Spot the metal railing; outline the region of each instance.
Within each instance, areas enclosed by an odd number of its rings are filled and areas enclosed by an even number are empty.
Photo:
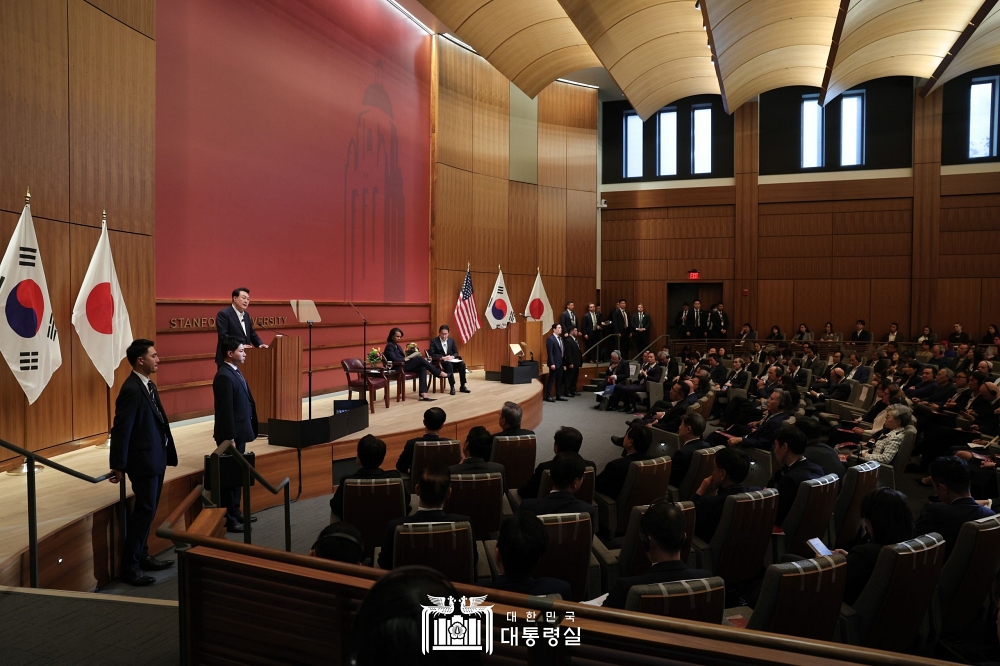
[[[269,483],[246,459],[236,447],[232,440],[227,440],[222,442],[210,456],[209,465],[209,472],[211,483],[211,501],[216,506],[221,506],[221,455],[228,453],[240,464],[243,478],[242,482],[244,513],[244,541],[247,545],[252,543],[251,530],[251,477],[267,489],[271,494],[276,495],[283,489],[284,495],[285,551],[291,551],[290,496],[290,480],[287,476],[276,487]]]
[[[37,507],[37,493],[35,479],[35,463],[40,463],[47,467],[92,484],[97,484],[107,480],[115,475],[114,470],[98,477],[93,477],[55,462],[36,453],[27,450],[0,439],[0,447],[9,450],[26,459],[28,531],[29,541],[29,564],[30,586],[38,589],[39,583]],[[120,510],[121,539],[124,544],[127,529],[126,504],[126,488],[124,479],[118,483],[120,490]]]
[[[596,351],[600,348],[605,346],[605,341],[610,339],[617,338],[618,340],[615,346],[612,346],[611,350],[608,351],[608,364],[610,367],[610,351],[616,349],[620,342],[621,338],[621,334],[611,334],[606,336],[605,336],[598,342],[590,346],[587,350],[582,353],[581,357],[584,362],[586,359],[587,355],[593,351]],[[599,366],[601,362],[598,359],[594,361]]]
[[[661,340],[666,339],[667,341],[667,345],[669,346],[671,341],[669,334],[664,334],[659,336],[651,342],[645,346],[642,350],[639,350],[636,354],[631,360],[635,361],[639,360],[643,353],[651,349],[655,344]]]

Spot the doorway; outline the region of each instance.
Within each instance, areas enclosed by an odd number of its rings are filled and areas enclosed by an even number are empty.
[[[694,300],[700,300],[706,316],[712,305],[723,300],[723,282],[709,282],[687,281],[687,282],[667,283],[668,325],[669,333],[673,341],[679,339],[679,333],[675,324],[677,314],[681,311],[683,303],[693,304]]]

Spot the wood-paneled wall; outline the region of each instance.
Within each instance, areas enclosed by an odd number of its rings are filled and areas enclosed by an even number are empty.
[[[107,210],[111,244],[135,337],[154,337],[154,181],[155,83],[154,0],[10,0],[0,4],[0,118],[4,118],[4,131],[0,133],[0,247],[7,246],[21,211],[27,186],[31,189],[33,215],[62,349],[63,363],[37,402],[30,406],[6,364],[0,363],[0,438],[50,455],[104,439],[108,424],[108,399],[106,386],[83,349],[70,321],[72,307],[99,236],[102,208]],[[0,449],[0,460],[13,465],[10,454]],[[128,374],[124,362],[118,373],[119,382]]]
[[[508,330],[490,331],[483,315],[500,266],[516,312],[523,309],[539,269],[553,310],[560,313],[566,300],[574,300],[580,313],[594,300],[596,289],[597,90],[555,82],[538,95],[538,185],[508,180],[509,88],[506,78],[480,57],[439,36],[435,44],[432,98],[432,165],[431,260],[432,329],[446,322],[457,337],[453,313],[467,266],[471,266],[472,277],[483,327],[461,351],[469,366],[495,370],[511,360],[507,343],[526,341],[538,356],[542,348],[542,324],[520,322]]]

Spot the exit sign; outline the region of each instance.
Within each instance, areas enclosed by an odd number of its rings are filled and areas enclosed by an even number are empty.
[[[700,279],[700,272],[696,269],[688,271],[688,276],[690,280],[696,280]]]

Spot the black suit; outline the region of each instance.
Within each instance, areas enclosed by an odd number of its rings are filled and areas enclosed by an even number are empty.
[[[710,379],[716,384],[720,386],[726,382],[729,372],[725,366],[724,367],[721,363],[710,370]]]
[[[560,316],[560,323],[564,334],[568,334],[573,327],[577,326],[577,318],[575,313],[567,309]]]
[[[225,354],[222,349],[222,340],[226,337],[234,337],[246,346],[260,347],[263,343],[253,328],[252,320],[246,310],[243,314],[243,319],[246,329],[245,333],[234,307],[228,306],[219,312],[216,317],[216,325],[218,338],[215,362],[218,366],[225,362]]]
[[[678,560],[658,563],[651,566],[647,572],[636,576],[620,578],[610,592],[603,604],[604,607],[624,609],[630,588],[635,586],[674,582],[684,580],[709,578],[712,574],[707,571],[688,567],[686,563]]]
[[[246,383],[239,371],[228,364],[224,362],[218,369],[213,382],[214,405],[215,413],[214,438],[217,444],[227,440],[233,440],[239,453],[244,453],[246,443],[255,439],[258,433],[258,423],[254,400]],[[240,487],[221,490],[222,505],[227,509],[227,523],[232,524],[239,522]]]
[[[454,375],[456,371],[459,375],[461,387],[466,387],[466,367],[464,362],[458,354],[457,345],[454,338],[449,337],[446,344],[442,342],[440,336],[430,339],[430,354],[433,359],[441,359],[446,356],[452,356],[455,360],[449,361],[441,361],[442,368],[448,375],[449,385],[454,388],[455,382]]]
[[[593,529],[596,533],[598,516],[596,506],[584,502],[568,491],[553,490],[546,497],[540,498],[535,497],[529,498],[522,498],[522,503],[519,508],[529,510],[538,515],[560,514],[567,513],[589,513]]]
[[[746,488],[740,484],[724,488],[719,488],[715,496],[701,496],[696,493],[691,496],[695,507],[696,514],[695,527],[695,535],[707,543],[711,542],[721,520],[726,499],[729,496],[747,492]]]
[[[599,345],[602,335],[600,319],[599,315],[595,312],[586,312],[583,317],[582,329],[584,341],[584,345],[587,350]],[[600,350],[588,356],[588,360],[595,362],[599,361]]]
[[[336,491],[330,501],[330,506],[333,513],[339,517],[343,518],[343,491],[345,483],[348,479],[370,479],[393,478],[400,478],[400,473],[394,470],[370,469],[362,467],[352,474],[345,475],[341,478]]]
[[[395,466],[399,472],[409,474],[411,470],[415,446],[416,441],[437,441],[445,439],[434,433],[427,433],[424,435],[407,441],[404,446]]]
[[[803,457],[789,466],[782,467],[767,486],[777,489],[779,493],[778,506],[775,522],[778,527],[782,524],[794,503],[800,483],[807,480],[816,479],[824,476],[824,470],[817,464]]]
[[[633,461],[646,460],[646,454],[633,453],[609,462],[601,473],[597,475],[595,482],[595,490],[616,500],[623,489],[627,476],[629,467]]]
[[[630,326],[630,319],[627,312],[617,308],[613,311],[611,320],[614,334],[620,335],[620,341],[616,343],[624,358],[629,356]]]
[[[553,332],[546,339],[546,343],[547,363],[549,371],[546,388],[545,397],[555,399],[557,395],[561,398],[564,392],[563,378],[564,348],[561,338]]]
[[[866,329],[862,329],[861,331],[855,330],[851,335],[851,341],[855,341],[870,342],[873,340],[873,336],[871,332]]]
[[[992,509],[979,505],[972,497],[958,498],[950,504],[940,502],[932,503],[924,507],[914,527],[914,535],[919,536],[934,532],[939,534],[946,540],[946,557],[950,555],[958,538],[962,525],[967,522],[995,515]]]
[[[549,577],[535,578],[531,577],[523,578],[512,578],[505,574],[501,574],[492,582],[476,583],[481,587],[524,594],[531,596],[540,596],[558,594],[565,600],[572,600],[572,589],[569,583],[560,579]]]
[[[656,426],[659,429],[674,433],[678,431],[681,420],[690,405],[686,400],[680,400],[675,405],[671,406],[669,402],[663,401],[659,401],[650,408],[650,414],[654,414],[663,410],[664,416],[658,422]]]
[[[703,310],[694,310],[693,308],[689,311],[689,315],[691,330],[691,337],[697,339],[702,339],[706,337],[707,331],[709,314]]]
[[[649,331],[651,324],[651,320],[649,314],[645,312],[638,312],[631,317],[631,332],[634,338],[637,352],[645,348],[649,343]],[[639,329],[645,329],[640,331]]]
[[[135,500],[134,507],[128,518],[126,539],[123,544],[121,573],[140,569],[140,563],[149,554],[145,544],[157,509],[166,466],[177,466],[178,460],[168,421],[152,382],[147,389],[138,375],[133,372],[123,383],[116,401],[115,416],[110,435],[111,445],[109,463],[110,469],[125,472],[131,481]]]
[[[472,525],[471,519],[467,516],[458,514],[450,514],[439,508],[430,510],[419,510],[412,515],[395,519],[387,523],[383,539],[382,549],[378,558],[378,566],[385,571],[393,568],[393,546],[396,527],[404,524],[442,522],[467,522]],[[478,557],[473,543],[473,550],[474,558]]]
[[[726,339],[730,337],[730,323],[728,313],[724,312],[720,312],[716,310],[710,313],[711,336],[716,339]]]
[[[494,433],[492,437],[507,436],[516,436],[535,435],[534,431],[526,429],[507,428],[502,431],[498,433]]]
[[[387,342],[383,354],[387,360],[392,362],[396,366],[402,365],[404,372],[418,372],[419,392],[422,396],[428,392],[428,374],[432,377],[439,376],[440,370],[434,366],[421,355],[407,359],[405,351],[397,342]]]
[[[518,493],[522,501],[532,498],[537,498],[540,489],[543,473],[546,469],[550,471],[554,462],[554,458],[537,465],[531,477],[518,489]],[[585,467],[592,467],[596,472],[598,468],[594,462],[585,460]]]
[[[675,452],[672,457],[671,474],[670,485],[679,488],[691,465],[695,451],[710,447],[710,445],[700,439],[694,439],[686,443]]]
[[[563,360],[564,370],[564,381],[565,393],[571,395],[577,393],[577,384],[582,363],[582,353],[576,338],[570,335],[563,335],[564,351],[564,356]]]

